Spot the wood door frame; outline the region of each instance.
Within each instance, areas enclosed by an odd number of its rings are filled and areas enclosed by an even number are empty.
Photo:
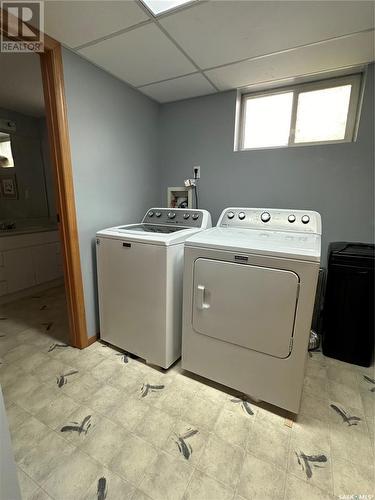
[[[66,296],[69,321],[69,344],[75,347],[84,348],[93,343],[88,340],[86,321],[77,224],[70,146],[64,83],[62,54],[61,43],[44,34],[44,52],[37,53],[40,57],[46,117],[54,176],[57,211],[59,222],[58,224],[62,247]],[[11,26],[15,27],[19,20],[13,16],[8,16],[6,12],[0,9],[1,17],[0,29],[2,34],[7,35]],[[35,32],[35,28],[30,28]],[[22,37],[18,37],[21,42]]]

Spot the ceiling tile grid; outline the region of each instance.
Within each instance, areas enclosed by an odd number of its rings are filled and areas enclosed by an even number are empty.
[[[140,91],[161,103],[180,100],[215,93],[216,89],[212,86],[206,78],[199,73],[195,73],[190,75],[158,83],[148,85],[139,88]]]
[[[256,84],[278,81],[288,78],[327,72],[333,69],[338,69],[365,64],[374,59],[374,31],[368,31],[293,49],[283,52],[228,65],[207,71],[207,75],[221,91],[228,90],[234,87],[241,88]]]
[[[45,26],[48,34],[71,48],[74,48],[112,34],[151,19],[134,1],[78,1],[80,0],[56,1],[50,0],[45,2]]]
[[[229,0],[196,1],[181,8],[155,17],[140,0],[104,1],[56,1],[48,0],[46,4],[45,24],[47,33],[84,57],[159,102],[167,102],[291,77],[323,72],[370,62],[374,60],[374,2],[358,0],[349,1],[333,0],[279,0],[275,1]]]
[[[268,54],[367,29],[373,27],[373,4],[367,2],[361,7],[359,2],[318,1],[212,1],[164,18],[160,23],[194,60],[203,69],[225,64],[247,58]]]
[[[194,72],[196,68],[156,25],[152,23],[99,42],[79,50],[85,57],[134,86],[139,86],[158,81],[175,77]]]

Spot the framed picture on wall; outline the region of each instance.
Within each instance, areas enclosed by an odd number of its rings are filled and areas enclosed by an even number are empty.
[[[18,192],[16,179],[16,175],[14,174],[11,174],[7,175],[1,175],[0,178],[0,190],[1,196],[2,198],[11,199],[18,199]]]

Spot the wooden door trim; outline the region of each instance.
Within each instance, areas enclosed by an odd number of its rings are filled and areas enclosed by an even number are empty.
[[[52,165],[54,172],[56,200],[59,217],[59,229],[62,246],[66,295],[70,329],[69,336],[69,342],[73,347],[83,348],[88,346],[88,342],[85,309],[78,234],[70,146],[64,83],[61,43],[44,34],[44,52],[39,53],[41,66],[47,125],[50,145]],[[1,23],[0,29],[3,34],[7,35],[7,27]],[[5,13],[1,11],[3,21]]]
[[[82,278],[74,190],[67,116],[65,99],[61,45],[59,44],[41,54],[40,55],[46,114],[52,160],[55,172],[55,180],[57,199],[57,206],[59,217],[59,226],[62,243],[67,303],[69,313],[71,337],[70,342],[73,346],[81,348],[88,346]]]

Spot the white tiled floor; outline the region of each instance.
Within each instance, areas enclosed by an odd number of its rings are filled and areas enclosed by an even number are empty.
[[[24,500],[130,499],[135,500],[203,500],[332,499],[341,495],[374,495],[374,411],[375,387],[373,370],[346,364],[324,357],[319,351],[309,356],[300,416],[293,422],[280,410],[241,399],[240,395],[183,372],[178,365],[167,371],[158,370],[98,342],[82,351],[67,347],[67,324],[63,290],[59,288],[0,307],[0,381],[5,399],[15,457]]]

